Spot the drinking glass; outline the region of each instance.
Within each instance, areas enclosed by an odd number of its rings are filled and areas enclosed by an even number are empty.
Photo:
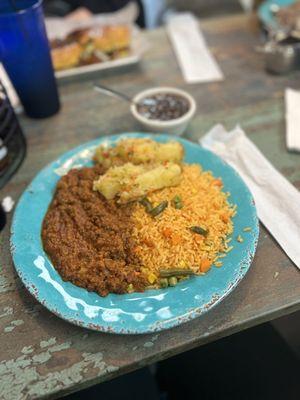
[[[48,117],[58,112],[60,107],[58,94],[50,53],[49,45],[45,29],[44,18],[42,7],[42,0],[0,0],[0,59],[23,105],[24,109],[28,116],[35,118],[43,118]]]

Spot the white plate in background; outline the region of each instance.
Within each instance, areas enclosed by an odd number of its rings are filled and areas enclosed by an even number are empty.
[[[89,65],[79,66],[72,68],[55,72],[55,75],[58,80],[65,78],[83,74],[91,73],[96,71],[107,70],[138,63],[141,60],[143,52],[145,51],[147,45],[140,30],[137,26],[132,26],[132,36],[130,48],[130,53],[128,56],[119,58],[114,60],[105,61]]]
[[[107,70],[138,63],[141,59],[146,47],[146,43],[140,29],[134,23],[138,12],[136,4],[130,3],[122,9],[114,13],[96,14],[90,17],[84,18],[80,21],[69,18],[68,17],[64,18],[59,17],[49,18],[45,19],[47,33],[49,40],[58,39],[62,39],[74,30],[80,29],[91,28],[92,26],[115,25],[123,24],[128,25],[132,28],[132,36],[129,55],[118,59],[101,62],[89,65],[80,66],[55,72],[55,75],[58,80],[69,77],[103,70]]]

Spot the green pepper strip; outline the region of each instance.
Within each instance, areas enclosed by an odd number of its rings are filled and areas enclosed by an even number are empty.
[[[189,228],[192,232],[203,235],[203,236],[207,236],[208,234],[208,230],[199,226],[193,226]]]
[[[149,214],[154,217],[157,216],[163,212],[168,205],[168,201],[165,201],[161,202],[158,206],[154,207],[150,212],[149,210]]]
[[[159,271],[159,273],[160,277],[165,278],[173,277],[178,276],[184,276],[195,275],[195,273],[193,270],[189,269],[169,269],[163,270],[163,269]]]
[[[153,209],[153,205],[152,204],[147,197],[144,197],[144,198],[140,200],[140,204],[142,204],[145,208],[148,213]]]

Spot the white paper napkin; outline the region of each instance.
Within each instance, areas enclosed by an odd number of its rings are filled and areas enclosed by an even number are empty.
[[[287,148],[296,151],[300,151],[300,92],[289,88],[287,88],[285,92],[286,121],[286,140]]]
[[[190,13],[179,13],[169,18],[167,22],[167,32],[172,44],[185,80],[188,83],[207,82],[223,80],[223,75],[215,59],[208,48],[203,35],[200,29],[198,20]]]
[[[235,168],[244,180],[252,193],[255,200],[259,219],[270,232],[291,260],[300,268],[300,192],[276,170],[253,143],[248,138],[240,127],[237,127],[232,131],[228,133],[222,125],[217,125],[199,141],[202,145],[217,154]]]
[[[0,62],[0,79],[2,82],[6,90],[11,103],[13,107],[17,107],[19,104],[19,99],[11,82],[4,69],[2,64]]]

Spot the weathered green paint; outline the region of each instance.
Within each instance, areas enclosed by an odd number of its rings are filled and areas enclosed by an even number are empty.
[[[9,224],[0,236],[0,397],[6,400],[17,400],[56,397],[114,377],[145,365],[271,319],[300,309],[300,273],[262,227],[257,253],[252,268],[236,290],[220,305],[206,315],[187,324],[156,335],[136,336],[120,336],[91,332],[71,325],[51,314],[26,291],[15,273],[11,260],[9,248]],[[286,152],[283,94],[286,86],[300,89],[300,73],[279,77],[267,75],[264,70],[262,56],[253,51],[258,42],[258,34],[244,15],[203,21],[203,28],[226,77],[224,82],[194,85],[185,85],[164,30],[153,31],[145,33],[151,47],[140,66],[119,71],[96,74],[91,78],[81,78],[80,82],[69,82],[60,87],[63,107],[61,113],[52,118],[40,121],[33,121],[22,117],[21,121],[28,137],[28,157],[18,173],[2,191],[0,196],[10,195],[16,200],[30,181],[41,168],[67,150],[100,135],[140,129],[129,115],[126,103],[102,96],[92,90],[92,81],[99,79],[104,83],[132,95],[145,88],[160,85],[169,85],[184,88],[192,93],[197,100],[198,112],[185,136],[195,141],[216,123],[223,123],[228,129],[240,124],[251,138],[273,164],[292,182],[300,189],[300,155]]]
[[[52,391],[59,391],[59,390],[82,381],[87,375],[90,370],[94,371],[100,375],[112,373],[116,371],[118,367],[107,365],[103,359],[103,355],[100,351],[95,353],[83,352],[74,363],[68,363],[68,352],[65,356],[66,361],[65,365],[61,364],[55,356],[56,353],[66,349],[71,349],[71,343],[67,342],[57,346],[48,347],[46,350],[34,355],[27,349],[24,353],[24,347],[21,355],[14,359],[5,360],[0,363],[0,377],[1,399],[6,400],[25,398],[38,398],[41,394],[45,394]],[[55,368],[58,364],[59,368]],[[51,367],[46,367],[51,364]]]

